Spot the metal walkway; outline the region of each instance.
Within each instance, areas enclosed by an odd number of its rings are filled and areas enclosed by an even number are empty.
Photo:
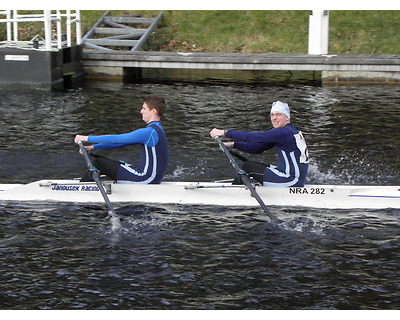
[[[119,16],[115,17],[109,16],[109,11],[107,11],[95,24],[82,39],[82,44],[87,47],[96,51],[105,52],[124,51],[122,52],[136,51],[140,49],[162,19],[163,15],[161,11],[156,18],[143,18],[137,15]],[[136,28],[137,25],[142,26],[146,26],[146,28]]]

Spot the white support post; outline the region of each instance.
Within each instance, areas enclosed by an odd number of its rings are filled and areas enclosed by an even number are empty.
[[[76,42],[79,46],[80,45],[82,40],[81,31],[81,25],[80,10],[75,10],[75,14],[76,32]]]
[[[7,22],[6,24],[7,28],[7,41],[10,42],[12,41],[12,30],[11,26],[12,26],[11,22]],[[6,19],[9,20],[11,19],[11,10],[7,10],[6,13]]]
[[[66,10],[66,24],[67,42],[67,46],[70,47],[72,42],[71,39],[71,10]]]
[[[309,18],[309,37],[308,54],[328,54],[328,45],[329,23],[329,10],[313,10]]]
[[[52,38],[51,21],[51,10],[44,10],[44,24],[45,44],[46,50],[51,50],[52,45],[52,41],[51,36]]]
[[[60,49],[62,48],[62,32],[61,17],[60,10],[56,10],[56,23],[57,29],[56,27],[57,35],[57,48]]]
[[[13,24],[13,32],[14,34],[13,41],[18,41],[18,22],[14,21]],[[17,19],[18,16],[17,11],[18,10],[13,10],[13,18],[16,19]]]

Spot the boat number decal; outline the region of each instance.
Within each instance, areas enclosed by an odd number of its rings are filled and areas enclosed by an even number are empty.
[[[289,193],[292,194],[307,194],[324,195],[325,193],[325,189],[323,188],[305,188],[298,187],[294,188],[289,188]]]
[[[87,186],[89,185],[83,186],[66,186],[56,185],[52,187],[52,190],[61,191],[99,191],[99,188],[96,186]]]

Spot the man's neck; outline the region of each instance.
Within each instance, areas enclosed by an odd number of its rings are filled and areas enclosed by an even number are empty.
[[[158,116],[157,118],[153,118],[146,123],[149,124],[155,122],[160,122],[160,118]]]

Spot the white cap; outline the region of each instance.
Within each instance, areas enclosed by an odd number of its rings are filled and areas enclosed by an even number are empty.
[[[290,109],[288,105],[288,104],[278,101],[272,103],[272,107],[270,113],[277,112],[279,112],[285,115],[290,119]]]

